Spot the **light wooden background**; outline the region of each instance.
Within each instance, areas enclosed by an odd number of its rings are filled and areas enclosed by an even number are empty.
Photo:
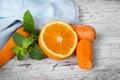
[[[77,4],[78,4],[80,11],[80,17],[83,25],[84,24],[88,24],[94,26],[97,32],[97,37],[93,45],[94,52],[93,55],[93,65],[94,65],[92,69],[88,71],[83,70],[78,67],[77,62],[75,55],[73,55],[69,58],[64,60],[56,61],[58,60],[53,60],[49,58],[39,61],[30,59],[30,58],[27,59],[22,61],[18,61],[16,58],[16,57],[9,61],[5,66],[0,69],[0,80],[120,80],[120,0],[72,0]]]

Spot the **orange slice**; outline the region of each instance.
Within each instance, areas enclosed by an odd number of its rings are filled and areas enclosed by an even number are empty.
[[[42,49],[47,56],[54,59],[63,59],[69,57],[74,51],[77,45],[78,41],[77,35],[71,26],[65,22],[58,20],[54,20],[54,21],[47,23],[42,29],[39,36],[38,41],[39,44]]]

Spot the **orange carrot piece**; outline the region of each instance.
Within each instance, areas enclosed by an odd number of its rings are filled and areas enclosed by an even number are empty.
[[[0,51],[0,67],[1,67],[13,57],[15,56],[15,54],[11,49],[16,46],[14,42],[12,36],[5,45]],[[15,31],[21,34],[26,37],[29,36],[29,33],[25,32],[23,27],[21,27]]]
[[[79,25],[71,24],[71,25],[75,31],[77,33],[78,37],[79,40],[83,39],[87,39],[91,41],[92,42],[95,40],[96,36],[96,32],[94,28],[92,26],[88,25]]]
[[[83,69],[88,70],[92,68],[92,44],[89,40],[85,39],[81,39],[83,40],[80,40],[77,46],[76,50],[76,54],[78,62],[78,66]]]
[[[79,42],[76,49],[76,55],[78,60],[78,64],[80,68],[87,70],[91,69],[92,67],[92,42],[95,40],[96,36],[96,32],[94,28],[92,26],[88,25],[79,25],[71,24],[72,28],[74,29],[78,36]]]

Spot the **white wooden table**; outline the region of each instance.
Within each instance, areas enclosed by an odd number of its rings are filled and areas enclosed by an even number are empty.
[[[0,80],[120,80],[120,0],[72,0],[77,4],[78,4],[80,11],[80,18],[82,22],[82,24],[88,24],[94,26],[97,32],[97,37],[93,45],[94,52],[93,55],[93,67],[91,70],[87,71],[80,69],[77,64],[77,60],[75,55],[73,55],[69,58],[64,60],[59,60],[61,61],[51,59],[49,58],[42,60],[39,61],[28,58],[27,59],[22,61],[18,61],[15,56],[13,59],[12,59],[4,66],[0,69]]]

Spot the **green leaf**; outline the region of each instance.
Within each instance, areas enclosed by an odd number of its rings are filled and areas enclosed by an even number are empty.
[[[21,47],[17,46],[16,46],[12,48],[12,51],[16,53],[16,55],[19,54],[22,49]]]
[[[36,33],[35,27],[34,24],[34,20],[29,10],[28,10],[24,13],[23,22],[23,23],[25,31],[26,31],[30,33]]]
[[[23,60],[25,58],[20,54],[18,54],[17,57],[18,60]]]
[[[24,36],[17,32],[15,32],[12,37],[14,41],[16,44],[17,45],[21,47],[22,47],[22,41],[26,38]]]
[[[12,47],[12,51],[14,51],[16,53],[18,61],[19,60],[23,60],[25,58],[27,51],[24,49],[18,46],[17,46],[13,48]]]
[[[25,50],[21,50],[19,53],[18,55],[17,53],[17,59],[19,60],[23,60],[26,56],[26,51]]]
[[[38,40],[38,36],[35,34],[30,34],[30,37],[35,38],[33,39]]]
[[[25,38],[22,43],[22,47],[25,49],[26,49],[36,40],[32,37],[27,37],[29,38]]]
[[[39,60],[43,59],[47,57],[38,45],[37,43],[33,43],[28,49],[29,54],[31,58],[38,60]]]

